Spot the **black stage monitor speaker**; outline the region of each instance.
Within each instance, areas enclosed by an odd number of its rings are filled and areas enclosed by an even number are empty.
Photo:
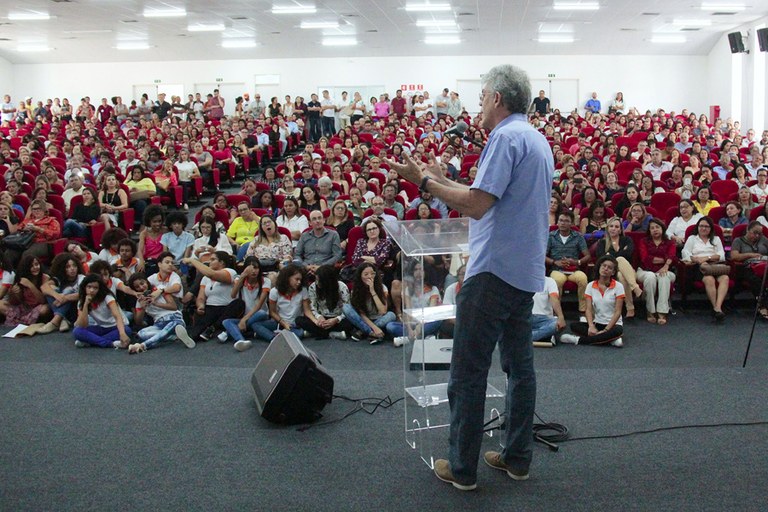
[[[742,34],[739,32],[735,32],[733,33],[729,33],[728,36],[730,47],[731,53],[745,53],[745,47],[743,41]]]
[[[321,411],[327,403],[332,401],[334,379],[328,374],[315,354],[304,347],[296,335],[289,331],[282,330],[275,337],[257,364],[251,379],[257,407],[262,417],[271,422],[283,424],[311,423],[322,417]]]
[[[763,28],[756,31],[759,47],[760,52],[768,52],[768,28]]]

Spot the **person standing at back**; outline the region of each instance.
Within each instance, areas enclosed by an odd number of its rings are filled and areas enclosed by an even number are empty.
[[[479,160],[477,176],[471,187],[450,181],[434,163],[424,168],[406,155],[403,165],[389,159],[388,164],[408,181],[415,183],[469,218],[469,260],[463,285],[456,299],[457,311],[448,392],[450,408],[450,447],[448,460],[438,458],[433,466],[437,477],[461,490],[474,490],[484,427],[485,392],[494,348],[499,343],[502,367],[507,375],[506,426],[503,450],[485,452],[484,461],[493,468],[504,471],[515,480],[527,480],[532,457],[532,432],[536,385],[531,337],[533,294],[544,289],[544,283],[550,192],[554,168],[550,149],[546,139],[527,122],[526,112],[531,102],[530,83],[526,72],[511,65],[493,67],[482,79],[482,127],[491,133]]]

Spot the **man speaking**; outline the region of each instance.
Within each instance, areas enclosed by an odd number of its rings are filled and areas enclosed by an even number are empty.
[[[490,132],[488,142],[481,155],[476,179],[470,187],[448,180],[435,164],[423,168],[408,156],[402,165],[390,160],[388,164],[407,180],[418,185],[471,219],[469,226],[469,259],[464,282],[456,301],[457,311],[448,393],[451,420],[449,458],[435,460],[435,472],[438,478],[461,490],[476,489],[478,459],[482,442],[487,378],[495,345],[499,344],[502,368],[507,375],[506,426],[503,451],[485,453],[484,461],[493,468],[504,471],[515,480],[527,480],[532,456],[532,432],[536,387],[531,336],[532,295],[544,287],[549,202],[553,173],[553,159],[547,140],[527,122],[526,111],[531,102],[530,83],[526,73],[510,64],[492,68],[482,79],[482,127]]]

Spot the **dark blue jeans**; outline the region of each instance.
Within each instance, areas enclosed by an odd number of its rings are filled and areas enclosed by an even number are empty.
[[[532,460],[532,431],[536,389],[532,342],[532,293],[516,289],[490,273],[482,273],[465,280],[457,299],[457,313],[448,391],[451,418],[449,459],[453,475],[460,483],[471,484],[476,482],[477,467],[483,435],[487,378],[495,345],[499,344],[501,367],[507,375],[506,416],[502,457],[507,464],[516,470],[527,470]]]

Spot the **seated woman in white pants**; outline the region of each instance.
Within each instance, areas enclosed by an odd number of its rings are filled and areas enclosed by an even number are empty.
[[[647,237],[643,239],[639,246],[641,264],[637,271],[637,276],[643,286],[646,301],[647,319],[650,323],[666,324],[670,306],[669,301],[672,285],[675,281],[676,275],[670,270],[677,260],[676,253],[676,243],[667,236],[665,223],[656,217],[650,220]]]
[[[618,271],[616,278],[625,288],[626,294],[624,301],[627,310],[626,319],[631,319],[635,317],[634,297],[640,298],[642,291],[636,280],[636,273],[631,263],[633,259],[634,243],[630,237],[624,235],[621,220],[616,216],[608,220],[604,240],[597,242],[596,253],[599,258],[607,254],[612,256],[616,259]]]

